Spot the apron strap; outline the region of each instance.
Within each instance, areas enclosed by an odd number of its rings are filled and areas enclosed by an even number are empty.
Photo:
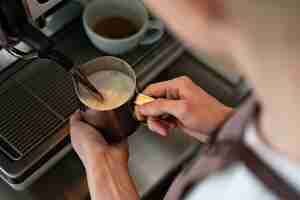
[[[240,158],[239,158],[247,167],[264,185],[267,189],[268,189],[275,195],[281,199],[288,200],[293,200],[300,199],[300,194],[298,190],[293,186],[287,182],[280,176],[260,158],[255,154],[255,152],[244,144],[240,144],[241,149],[240,154]]]
[[[264,161],[257,156],[253,150],[252,150],[243,143],[243,132],[248,122],[253,120],[260,110],[254,96],[248,96],[247,98],[236,112],[221,126],[214,132],[209,144],[205,148],[201,150],[201,154],[191,162],[188,166],[176,179],[168,193],[165,199],[166,200],[184,199],[185,196],[193,186],[197,184],[215,172],[225,169],[235,162],[242,162],[265,187],[272,193],[280,199],[289,200],[293,200],[300,199],[300,194],[295,187],[291,185],[275,172],[271,167],[264,163]]]

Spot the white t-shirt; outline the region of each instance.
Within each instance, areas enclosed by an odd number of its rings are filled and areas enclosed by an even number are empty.
[[[236,163],[231,167],[223,171],[210,176],[205,180],[194,187],[190,193],[186,196],[185,200],[227,200],[225,199],[234,200],[274,200],[278,198],[268,191],[260,181],[242,163]],[[292,162],[283,155],[273,150],[262,142],[257,136],[255,126],[249,126],[246,130],[245,138],[246,144],[250,146],[257,154],[262,159],[286,181],[300,191],[300,164]]]

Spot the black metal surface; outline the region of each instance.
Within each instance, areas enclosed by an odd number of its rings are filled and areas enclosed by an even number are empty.
[[[34,49],[40,52],[45,52],[52,48],[54,45],[54,44],[51,39],[50,39],[39,30],[32,25],[29,22],[25,21],[20,28],[18,35],[19,38]]]
[[[50,0],[37,0],[38,2],[42,4],[48,2]]]
[[[13,36],[13,37],[18,35],[20,27],[25,20],[27,23],[27,17],[24,9],[21,2],[17,0],[8,0],[10,1],[4,0],[0,0],[0,18],[1,16],[3,26],[7,32],[9,36]]]
[[[54,43],[41,32],[33,26],[29,21],[24,8],[21,1],[17,0],[0,0],[0,15],[2,27],[6,32],[8,36],[6,37],[12,37],[20,39],[24,41],[35,49],[43,52],[44,51],[54,46]]]
[[[54,156],[62,149],[67,145],[70,144],[71,140],[70,136],[68,135],[67,137],[55,146],[52,150],[48,152],[41,158],[37,164],[33,165],[29,168],[22,174],[21,175],[16,177],[16,178],[7,177],[9,181],[10,182],[14,184],[19,184],[21,183],[34,173],[41,167],[50,159]],[[1,175],[1,171],[0,173]]]
[[[10,80],[6,84],[2,84],[0,88],[0,100],[2,107],[0,107],[0,148],[10,159],[19,160],[33,149],[40,143],[52,134],[60,127],[67,117],[77,109],[78,103],[69,74],[65,70],[51,60],[36,60],[23,70],[13,76],[16,82]]]
[[[16,44],[17,33],[18,29],[17,30],[16,26],[18,22],[17,18],[22,17],[24,17],[24,13],[22,9],[21,2],[17,3],[14,1],[0,0],[0,25],[1,23],[0,32],[2,33],[0,37],[1,43],[0,41],[0,49],[2,48],[1,47],[6,48],[12,45]]]
[[[29,91],[44,102],[44,106],[49,107],[52,111],[56,113],[60,119],[64,120],[65,119],[78,108],[78,100],[75,93],[72,83],[71,77],[62,67],[58,65],[54,62],[49,60],[42,59],[35,61],[21,71],[15,75],[15,80],[19,83],[26,87]]]
[[[24,156],[55,131],[56,128],[59,127],[62,122],[56,115],[35,98],[24,90],[23,87],[13,82],[0,96],[0,101],[2,106],[0,108],[0,135],[2,142],[6,142],[6,144],[11,148],[7,148],[7,146],[1,146],[3,152],[10,158],[14,160],[20,159]],[[11,150],[14,148],[15,152]]]
[[[9,41],[9,40],[6,30],[4,28],[4,23],[2,17],[1,19],[1,14],[0,16],[0,51],[2,47],[3,48],[4,48],[8,47]]]
[[[66,56],[58,51],[51,49],[53,50],[48,50],[45,52],[40,52],[39,54],[39,58],[43,59],[47,59],[51,60],[55,62],[65,69],[66,71],[70,71],[74,66],[74,64],[72,60],[71,60]]]

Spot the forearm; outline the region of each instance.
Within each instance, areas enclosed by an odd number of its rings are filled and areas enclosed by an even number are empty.
[[[128,169],[127,166],[115,164],[110,161],[109,158],[104,158],[105,160],[99,160],[93,164],[86,168],[87,175],[91,198],[93,200],[125,200],[123,199],[138,200],[139,197],[132,179],[128,173]]]

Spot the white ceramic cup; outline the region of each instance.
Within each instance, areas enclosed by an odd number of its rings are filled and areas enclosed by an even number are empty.
[[[163,35],[164,31],[164,26],[162,22],[156,19],[152,20],[149,19],[149,15],[146,8],[141,0],[95,0],[87,5],[83,14],[83,24],[87,35],[95,47],[102,51],[112,55],[118,55],[123,54],[133,49],[139,45],[149,45],[154,43],[160,40]],[[116,16],[125,18],[129,20],[139,27],[139,31],[127,38],[117,39],[107,38],[100,35],[94,32],[93,27],[101,18],[116,17]]]

